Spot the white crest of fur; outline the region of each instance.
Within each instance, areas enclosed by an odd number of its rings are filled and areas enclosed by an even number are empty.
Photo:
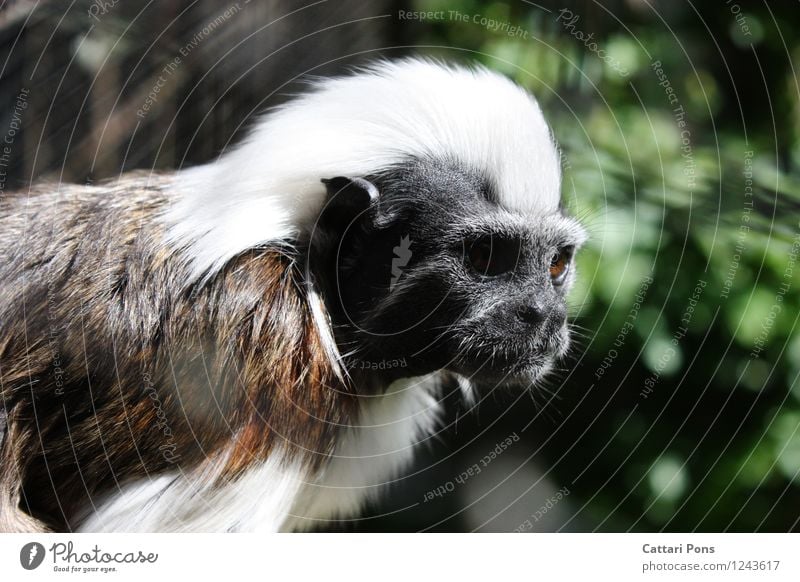
[[[514,212],[545,214],[557,209],[560,193],[559,156],[539,106],[528,93],[504,77],[485,69],[455,67],[413,59],[381,63],[352,75],[318,82],[312,91],[266,116],[242,144],[213,163],[180,172],[175,188],[176,202],[167,217],[172,241],[188,249],[194,278],[211,275],[236,254],[265,242],[301,239],[309,234],[324,202],[325,190],[319,180],[340,175],[358,177],[375,173],[413,157],[450,158],[485,174],[495,183],[501,204]]]

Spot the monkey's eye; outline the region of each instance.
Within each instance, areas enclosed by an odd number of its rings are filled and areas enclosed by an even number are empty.
[[[570,261],[572,253],[572,248],[566,247],[555,251],[550,258],[549,273],[554,284],[562,284],[569,269]]]
[[[466,261],[473,271],[483,276],[492,277],[504,274],[514,270],[519,260],[520,250],[520,242],[495,237],[487,236],[478,239],[467,245]]]

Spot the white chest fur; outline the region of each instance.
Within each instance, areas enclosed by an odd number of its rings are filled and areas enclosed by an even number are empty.
[[[333,456],[319,474],[309,478],[307,469],[299,465],[271,460],[249,470],[241,478],[222,487],[207,487],[208,475],[177,473],[127,484],[103,503],[91,508],[89,517],[80,525],[80,531],[285,531],[309,529],[334,517],[355,516],[367,500],[378,495],[386,484],[411,460],[414,446],[427,437],[435,426],[439,408],[436,395],[440,379],[435,375],[396,381],[383,395],[363,398],[360,415],[354,426],[343,431]]]
[[[366,500],[378,496],[385,487],[412,459],[414,447],[429,437],[435,427],[440,407],[437,397],[439,378],[435,375],[399,380],[391,385],[384,395],[364,398],[358,423],[343,434],[331,460],[315,479],[303,485],[282,530],[304,530],[335,517],[356,516]]]

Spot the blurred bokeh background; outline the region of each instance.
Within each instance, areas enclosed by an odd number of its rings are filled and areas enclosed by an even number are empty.
[[[364,517],[320,528],[350,531],[787,531],[800,529],[800,264],[800,80],[800,25],[796,3],[623,0],[554,2],[451,0],[246,1],[4,0],[0,12],[0,194],[38,179],[92,182],[135,168],[176,168],[209,161],[243,137],[257,115],[302,89],[301,78],[339,73],[375,58],[423,55],[461,62],[476,61],[510,76],[536,94],[562,148],[565,205],[588,225],[593,239],[579,258],[580,280],[572,298],[577,345],[560,373],[532,394],[488,387],[474,406],[449,393],[443,430],[421,447],[417,462]]]

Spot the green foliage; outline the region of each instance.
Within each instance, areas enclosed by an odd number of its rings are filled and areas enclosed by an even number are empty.
[[[581,278],[572,296],[577,322],[589,331],[576,365],[558,390],[565,419],[547,445],[554,473],[582,496],[580,518],[588,528],[627,529],[782,531],[798,528],[800,497],[800,339],[797,322],[800,307],[800,197],[800,90],[792,68],[800,64],[800,34],[789,6],[750,6],[738,22],[727,6],[694,7],[674,2],[660,12],[639,3],[570,2],[573,21],[559,16],[560,5],[466,0],[417,0],[420,10],[453,10],[519,26],[525,32],[515,36],[447,17],[414,30],[417,43],[441,47],[432,51],[448,58],[476,59],[513,77],[538,97],[564,152],[564,198],[571,212],[585,221],[593,237],[578,261]],[[623,346],[614,347],[647,276],[654,277]],[[613,348],[618,354],[604,375],[595,374]]]

